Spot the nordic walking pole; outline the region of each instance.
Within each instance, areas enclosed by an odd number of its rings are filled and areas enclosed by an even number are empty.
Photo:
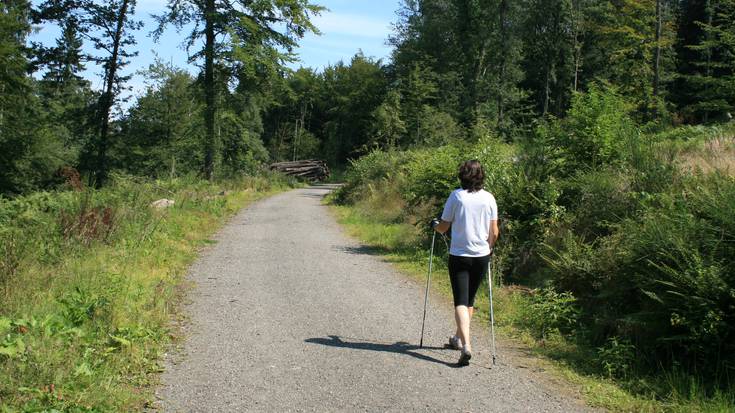
[[[489,296],[490,320],[491,333],[492,341],[492,357],[493,365],[497,364],[496,363],[496,351],[494,329],[494,322],[493,303],[492,284],[493,286],[492,277],[492,261],[488,268],[488,274]]]
[[[433,232],[432,241],[430,252],[429,271],[428,269],[427,282],[425,296],[423,315],[421,334],[420,344],[420,348],[424,347],[423,346],[424,329],[425,325],[426,315],[428,300],[429,289],[430,289],[431,278],[433,259],[434,244],[436,233],[436,231],[431,231]]]

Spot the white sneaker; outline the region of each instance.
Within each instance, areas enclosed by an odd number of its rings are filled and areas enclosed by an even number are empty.
[[[454,335],[450,336],[448,346],[449,347],[455,350],[460,350],[462,349],[462,345],[461,340],[458,336]]]

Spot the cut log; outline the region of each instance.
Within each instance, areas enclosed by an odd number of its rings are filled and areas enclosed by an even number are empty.
[[[322,181],[328,178],[330,174],[329,169],[325,161],[311,159],[307,160],[303,160],[272,163],[269,168],[287,175],[310,180],[311,181]]]

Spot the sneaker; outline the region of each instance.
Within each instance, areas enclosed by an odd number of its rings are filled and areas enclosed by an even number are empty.
[[[472,357],[471,352],[463,349],[457,364],[459,365],[457,366],[465,366],[469,365],[469,361]]]
[[[448,347],[455,350],[461,350],[462,348],[461,340],[458,336],[454,335],[450,336],[449,340]]]

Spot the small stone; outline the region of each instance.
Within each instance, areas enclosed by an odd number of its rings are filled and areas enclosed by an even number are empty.
[[[152,202],[149,206],[156,209],[165,209],[174,206],[175,202],[174,200],[166,199],[165,198]]]

